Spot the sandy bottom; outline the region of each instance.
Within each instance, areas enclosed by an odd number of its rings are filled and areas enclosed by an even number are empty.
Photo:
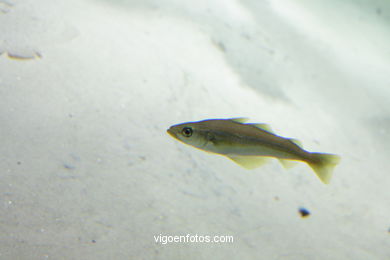
[[[384,1],[299,1],[288,0],[202,1],[164,0],[160,1],[48,0],[0,1],[0,259],[311,259],[390,259],[390,153],[390,62],[389,41],[390,6]],[[286,171],[275,161],[252,171],[245,170],[223,157],[203,152],[178,142],[167,135],[166,129],[173,124],[210,118],[227,118],[248,117],[255,123],[268,123],[280,135],[299,139],[308,151],[336,153],[342,158],[329,185],[323,185],[305,163]]]

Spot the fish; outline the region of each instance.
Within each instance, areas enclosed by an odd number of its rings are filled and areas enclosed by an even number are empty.
[[[310,152],[303,149],[299,141],[295,139],[283,137],[275,134],[269,125],[262,123],[258,124],[254,123],[245,123],[250,119],[246,118],[231,118],[229,119],[208,119],[200,121],[182,123],[171,126],[167,131],[170,136],[186,144],[207,152],[218,154],[227,157],[239,165],[247,169],[254,169],[259,167],[266,163],[272,158],[278,159],[284,167],[288,169],[295,165],[296,161],[305,162],[310,166],[322,182],[326,184],[330,182],[334,168],[340,161],[340,156],[334,154],[324,153]]]

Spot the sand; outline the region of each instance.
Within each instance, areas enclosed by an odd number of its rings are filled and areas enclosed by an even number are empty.
[[[390,117],[390,63],[389,40],[390,7],[386,1],[255,1],[199,1],[165,0],[160,1],[48,0],[2,1],[0,5],[0,179],[0,259],[322,259],[390,259],[390,177],[389,173]],[[253,123],[268,123],[280,135],[299,139],[308,151],[337,153],[343,158],[336,170],[330,185],[323,185],[308,166],[302,163],[287,171],[276,161],[250,172],[222,157],[204,152],[178,142],[166,134],[166,129],[173,124],[210,118],[227,118],[248,116]],[[154,240],[169,236],[200,237],[229,236],[235,239],[231,243],[181,242],[164,243]]]

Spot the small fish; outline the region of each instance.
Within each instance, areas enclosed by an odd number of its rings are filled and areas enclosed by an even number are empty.
[[[187,144],[208,152],[219,154],[227,157],[244,168],[251,169],[257,168],[267,162],[270,157],[277,158],[286,169],[292,167],[295,161],[302,161],[307,163],[315,172],[322,182],[329,184],[333,169],[340,162],[340,157],[334,154],[316,153],[309,152],[303,149],[297,140],[283,137],[274,134],[269,126],[265,124],[260,124],[244,123],[249,119],[245,118],[235,118],[231,119],[213,119],[195,122],[184,123],[171,126],[167,131],[174,138]]]

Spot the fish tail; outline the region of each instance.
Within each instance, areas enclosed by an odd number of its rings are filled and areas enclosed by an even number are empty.
[[[340,158],[338,155],[321,153],[311,153],[310,159],[308,162],[308,164],[314,171],[323,183],[328,184],[330,181],[334,167],[340,162]]]

